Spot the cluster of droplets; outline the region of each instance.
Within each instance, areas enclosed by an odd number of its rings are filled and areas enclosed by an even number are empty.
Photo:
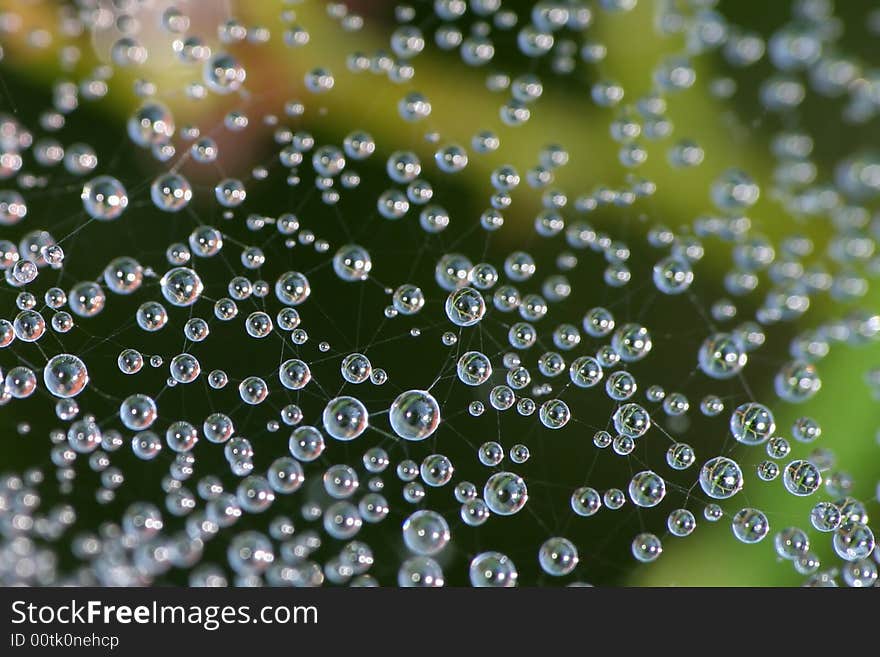
[[[539,120],[544,67],[564,77],[581,68],[597,71],[608,50],[589,30],[597,20],[636,10],[636,0],[541,1],[521,15],[495,0],[436,0],[429,23],[414,6],[399,5],[386,50],[345,52],[344,61],[307,68],[277,115],[252,99],[262,93],[248,64],[279,39],[286,48],[306,49],[312,37],[291,8],[281,11],[282,32],[228,18],[199,35],[181,5],[162,10],[156,35],[127,10],[84,7],[64,19],[109,41],[109,59],[73,83],[79,45],[59,47],[63,77],[52,88],[52,103],[32,129],[10,113],[0,117],[0,236],[0,267],[16,305],[0,324],[4,414],[31,398],[50,402],[62,427],[49,431],[51,466],[7,474],[0,483],[0,583],[139,585],[159,582],[180,569],[192,586],[261,585],[443,586],[450,571],[475,586],[515,586],[528,558],[544,579],[579,573],[592,549],[541,522],[544,537],[527,558],[511,544],[471,554],[463,565],[453,546],[472,528],[530,512],[531,467],[538,461],[553,476],[557,454],[606,453],[640,464],[617,487],[582,481],[564,491],[575,519],[626,508],[668,506],[663,523],[630,537],[629,548],[637,563],[657,561],[667,541],[693,534],[700,522],[727,521],[736,540],[757,544],[772,532],[766,511],[737,503],[745,487],[780,486],[791,497],[818,497],[801,525],[775,530],[775,553],[815,585],[873,586],[879,560],[865,505],[828,447],[796,457],[770,406],[804,404],[823,388],[817,365],[835,346],[864,344],[880,338],[880,314],[854,309],[880,270],[875,248],[878,223],[868,204],[880,195],[880,160],[867,152],[845,154],[825,182],[811,157],[815,139],[798,126],[796,111],[811,95],[847,98],[841,121],[864,124],[880,111],[880,78],[837,48],[842,30],[827,1],[798,0],[793,21],[765,38],[730,24],[710,3],[658,3],[656,27],[666,37],[684,36],[682,51],[654,65],[648,93],[631,100],[622,84],[600,76],[579,98],[608,123],[625,180],[573,196],[556,183],[576,154],[560,143],[545,146],[529,169],[495,161],[521,125]],[[774,71],[757,90],[762,109],[787,119],[771,140],[772,180],[760,183],[740,168],[721,169],[705,193],[713,207],[675,230],[648,216],[658,184],[634,174],[667,139],[666,162],[679,176],[705,163],[704,147],[677,132],[668,103],[674,95],[704,89],[721,101],[738,92],[733,77],[699,81],[693,59],[716,50],[734,70],[769,60]],[[423,143],[392,148],[348,118],[336,141],[308,132],[309,119],[335,113],[329,98],[345,82],[375,76],[376,93],[394,100],[396,130],[433,124],[434,103],[414,82],[418,58],[431,49],[456,51],[464,67],[500,66],[495,48],[509,33],[516,43],[509,72],[489,72],[484,87],[502,99],[492,125],[474,125],[469,144],[429,128]],[[151,179],[134,180],[64,127],[70,114],[105,97],[124,68],[149,76],[154,55],[183,73],[186,100],[225,108],[219,125],[178,124],[174,89],[139,76],[122,140],[152,161]],[[161,255],[113,256],[83,281],[66,249],[83,257],[75,236],[125,222],[144,219],[174,234]],[[797,233],[773,240],[747,215],[765,196],[793,218],[827,217],[832,228],[828,240]],[[98,478],[94,496],[106,521],[91,527],[67,501],[44,509],[49,468],[63,497],[84,485],[81,462]],[[217,175],[260,126],[271,133],[272,165],[258,165],[239,177]],[[260,212],[259,184],[279,173],[296,198],[318,198],[311,210]],[[79,195],[74,219],[58,223],[29,211],[31,201],[67,187]],[[483,213],[456,215],[455,183],[470,175],[490,190]],[[322,303],[349,304],[379,292],[385,302],[347,307],[342,341],[322,335]],[[613,211],[644,213],[646,244],[623,241],[604,216]],[[645,365],[665,357],[687,362],[688,381],[669,390]],[[541,245],[489,250],[489,237],[525,223]],[[663,307],[692,309],[695,341],[661,328]],[[365,20],[342,3],[330,3],[324,16],[347,34],[364,30]],[[65,334],[93,336],[100,316],[128,313],[96,343],[67,350]],[[411,362],[398,385],[389,356],[370,356],[389,334]],[[823,434],[819,423],[804,414],[787,430],[795,444],[811,444]],[[814,305],[850,304],[845,315],[805,329],[801,320]],[[498,415],[497,439],[472,442],[467,418]],[[163,508],[145,498],[137,468],[160,473]],[[744,376],[769,359],[775,367],[757,402]],[[794,327],[784,359],[765,346],[776,324]],[[400,550],[364,537],[380,523],[396,524]],[[839,562],[826,568],[810,545],[825,533]],[[725,264],[721,292],[711,290],[709,249]],[[381,330],[366,343],[360,337],[361,314],[377,315]],[[437,339],[445,353],[439,364],[422,355],[424,340]],[[414,260],[412,275],[386,283],[399,259]],[[202,559],[211,540],[226,547],[222,565]],[[186,406],[195,395],[207,396],[211,410],[196,417]],[[71,550],[81,566],[62,572],[57,549]],[[533,428],[511,441],[501,416]],[[647,464],[634,457],[660,444],[666,460]],[[256,353],[272,344],[281,358],[270,368]],[[47,48],[47,35],[33,31],[27,48]],[[379,191],[364,204],[358,195],[370,180]],[[206,345],[229,351],[227,368]],[[183,332],[183,348],[159,338]],[[866,380],[877,395],[880,377],[872,370]],[[15,19],[3,19],[3,31],[21,31]],[[110,400],[110,417],[91,409]],[[442,234],[465,235],[445,248]],[[452,463],[464,448],[472,463]],[[415,273],[430,253],[428,275]],[[338,218],[344,238],[326,226]],[[651,256],[647,270],[631,255]],[[54,38],[76,40],[75,28]],[[362,231],[365,214],[377,221]]]

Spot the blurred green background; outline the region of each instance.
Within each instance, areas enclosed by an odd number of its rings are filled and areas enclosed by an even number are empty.
[[[468,69],[457,56],[430,47],[415,60],[416,78],[401,86],[344,68],[348,52],[387,49],[395,3],[356,1],[349,6],[367,17],[363,31],[343,33],[318,1],[292,6],[311,38],[305,48],[289,49],[282,41],[278,2],[188,3],[194,26],[213,42],[212,26],[230,16],[273,30],[270,45],[235,50],[247,68],[249,98],[190,100],[182,91],[194,72],[153,50],[144,67],[114,71],[106,98],[81,104],[65,126],[63,142],[86,141],[100,154],[99,170],[122,179],[132,200],[122,222],[81,227],[80,180],[52,172],[49,187],[29,193],[28,230],[41,226],[62,237],[70,266],[60,277],[64,289],[77,280],[96,278],[113,255],[130,255],[162,272],[165,246],[186,236],[199,221],[221,227],[230,249],[256,243],[289,267],[309,272],[315,293],[301,313],[313,339],[302,349],[318,380],[338,382],[338,358],[360,348],[391,374],[390,389],[354,391],[374,411],[398,390],[424,385],[449,366],[449,352],[439,344],[445,325],[436,288],[420,321],[385,323],[380,310],[388,302],[383,290],[409,280],[429,281],[436,255],[458,249],[477,262],[484,252],[497,264],[513,249],[529,250],[549,272],[558,246],[537,238],[532,230],[541,195],[521,185],[502,230],[488,238],[471,229],[488,205],[490,171],[507,162],[523,172],[535,165],[542,146],[561,143],[571,156],[551,185],[575,197],[601,186],[623,186],[627,175],[608,130],[615,113],[589,101],[589,86],[601,78],[622,83],[628,103],[651,90],[652,69],[666,56],[682,53],[682,37],[656,34],[654,2],[644,1],[625,15],[598,12],[588,36],[608,46],[607,59],[564,78],[516,53],[514,37],[497,39],[492,71],[533,72],[541,77],[545,91],[526,125],[506,129],[497,120],[502,97],[485,90],[486,69]],[[525,441],[534,456],[520,471],[529,483],[532,513],[491,521],[478,530],[453,525],[454,552],[447,549],[447,582],[463,584],[467,557],[480,549],[499,549],[514,558],[523,584],[557,584],[539,573],[535,557],[539,543],[550,535],[568,535],[582,550],[576,578],[598,584],[763,586],[798,584],[804,579],[774,555],[772,536],[757,546],[740,545],[731,535],[729,522],[706,523],[695,505],[699,527],[689,539],[666,538],[659,562],[637,567],[628,544],[638,530],[664,531],[665,512],[625,509],[587,519],[574,518],[567,499],[577,485],[624,487],[638,463],[662,468],[666,442],[640,445],[631,460],[596,451],[591,442],[593,430],[604,427],[613,406],[598,395],[569,401],[579,422],[551,436],[535,430],[536,418],[449,417],[433,443],[455,462],[458,475],[481,485],[487,471],[476,463],[475,446],[501,435],[504,448]],[[649,159],[636,173],[657,183],[657,195],[631,208],[602,208],[587,218],[593,226],[629,244],[634,283],[620,292],[601,285],[602,258],[584,252],[572,296],[553,320],[576,323],[587,308],[603,304],[622,320],[643,321],[657,336],[655,354],[633,370],[644,387],[656,382],[689,395],[692,410],[709,391],[723,396],[729,410],[746,398],[738,383],[707,387],[705,379],[691,376],[706,327],[688,299],[659,298],[647,283],[656,255],[643,236],[657,222],[679,231],[711,209],[710,183],[729,166],[744,169],[766,190],[773,174],[768,142],[784,121],[760,109],[757,86],[773,71],[766,59],[747,70],[731,70],[718,54],[696,57],[697,86],[667,100],[675,131],[671,139],[646,143]],[[819,446],[834,449],[839,467],[855,478],[854,495],[873,501],[880,468],[875,434],[880,413],[863,378],[865,366],[880,361],[880,345],[836,346],[820,366],[823,391],[804,407],[772,402],[781,434],[803,413],[818,419],[824,430]],[[155,82],[180,125],[193,122],[219,140],[222,155],[216,167],[183,166],[197,193],[191,211],[180,216],[160,214],[149,204],[148,185],[160,168],[125,139],[125,120],[138,103],[131,86],[138,77]],[[413,217],[394,225],[376,216],[374,199],[387,185],[382,164],[393,151],[411,149],[429,163],[435,148],[423,135],[434,130],[446,141],[468,145],[474,132],[492,126],[502,139],[499,153],[471,157],[465,172],[435,178],[435,198],[450,211],[453,226],[440,236],[426,237]],[[60,68],[57,43],[39,49],[27,44],[28,29],[56,30],[59,9],[54,3],[4,1],[4,8],[21,16],[24,28],[3,37],[1,108],[33,128],[59,79],[81,80],[99,65],[103,38],[73,37],[83,55],[72,71]],[[84,322],[61,341],[67,351],[86,354],[94,387],[81,403],[106,420],[129,392],[163,389],[164,368],[128,381],[114,370],[118,351],[130,345],[170,358],[180,349],[179,330],[186,318],[173,316],[168,329],[146,341],[132,323],[138,300],[111,298],[99,322]],[[304,166],[300,187],[287,187],[264,115],[276,114],[284,125],[283,103],[300,98],[308,110],[295,129],[307,129],[322,143],[337,143],[354,128],[369,131],[377,141],[377,156],[357,166],[365,182],[333,208],[322,204]],[[305,248],[284,252],[277,235],[249,234],[242,219],[251,211],[273,216],[290,211],[332,244],[351,238],[371,249],[375,280],[362,288],[339,285],[321,256]],[[78,462],[74,502],[82,529],[119,514],[136,493],[162,502],[158,482],[171,455],[144,466],[124,449],[112,458],[128,477],[114,504],[95,505],[88,467]],[[838,159],[861,145],[877,143],[877,124],[846,128],[840,120],[841,102],[811,97],[796,118],[815,138],[820,177],[828,177]],[[55,424],[43,396],[0,409],[0,431],[9,444],[2,469],[48,464],[46,434]],[[278,346],[244,341],[242,327],[213,324],[211,340],[200,346],[203,371],[222,366],[235,381],[250,373],[269,376],[278,363]],[[735,451],[749,482],[735,503],[765,510],[774,531],[793,524],[806,528],[814,498],[796,499],[779,482],[759,483],[753,471],[764,450]],[[745,371],[757,399],[772,400],[772,374],[787,358],[787,341],[798,331],[850,310],[818,298],[801,324],[768,328],[768,343]],[[776,241],[796,231],[815,239],[818,253],[831,234],[830,221],[797,219],[764,193],[749,214],[757,231]],[[162,415],[200,421],[209,411],[236,407],[235,386],[213,392],[203,385],[166,391],[159,398]],[[731,22],[767,36],[790,19],[790,2],[730,2],[717,7]],[[385,559],[375,565],[381,581],[387,581],[402,553],[398,526],[406,511],[399,501],[387,522],[361,534]],[[732,265],[728,246],[708,242],[693,291],[706,307],[723,293],[721,278]],[[263,468],[286,447],[286,435],[265,432],[265,419],[276,416],[283,400],[271,400],[268,408],[249,410],[244,422]],[[876,39],[864,28],[870,1],[837,2],[847,32],[842,44],[867,59],[876,52]],[[732,450],[722,421],[708,422],[693,410],[686,439],[701,458]],[[248,183],[249,200],[232,222],[222,218],[210,191],[219,177],[238,176]],[[398,98],[413,88],[432,101],[431,119],[415,125],[404,124],[395,111]],[[688,170],[669,166],[665,152],[679,139],[692,139],[706,151],[703,165]],[[220,260],[199,263],[208,298],[222,297],[231,266]],[[316,97],[303,88],[303,75],[317,65],[331,69],[337,80],[332,92]],[[216,129],[226,111],[242,103],[253,122],[244,137]],[[449,490],[430,491],[426,505],[457,521],[457,507]],[[731,75],[739,88],[731,100],[714,99],[706,90],[710,79]],[[224,463],[214,446],[199,443],[197,478]],[[327,463],[359,461],[364,446],[332,444]],[[384,441],[394,463],[408,452],[418,462],[428,450]],[[470,396],[444,380],[449,408],[465,409]],[[317,393],[297,400],[314,420],[323,404]],[[423,330],[416,362],[406,336],[412,325]],[[738,302],[740,320],[756,310],[757,294]],[[249,171],[262,162],[273,172],[267,181],[252,181]],[[675,496],[687,502],[689,481],[672,479]],[[880,293],[874,288],[857,306],[877,309]],[[814,535],[814,550],[830,558],[830,541]],[[24,345],[15,354],[41,364],[39,352]],[[502,337],[507,329],[495,318],[485,333]],[[437,25],[418,2],[426,35]],[[14,427],[24,419],[32,424],[30,435],[18,437]],[[280,499],[268,515],[298,511]],[[211,543],[205,558],[222,561],[222,548]],[[13,308],[15,290],[3,288],[4,308]],[[812,447],[795,443],[792,456],[805,456]],[[326,356],[315,348],[321,338],[334,347]],[[524,14],[532,3],[504,2]],[[10,355],[0,351],[0,365],[9,367]],[[241,521],[264,527],[266,518]],[[185,581],[172,572],[169,583]]]

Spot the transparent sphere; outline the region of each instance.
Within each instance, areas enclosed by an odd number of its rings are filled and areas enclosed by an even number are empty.
[[[99,284],[91,281],[83,281],[73,286],[68,294],[70,310],[79,317],[92,317],[102,312],[106,302],[106,296],[103,290]]]
[[[332,437],[338,440],[345,441],[353,440],[361,435],[367,429],[369,415],[363,403],[354,397],[342,396],[330,400],[325,407],[322,417],[324,430]]]
[[[173,115],[167,107],[158,102],[150,101],[140,106],[129,118],[127,128],[129,136],[136,145],[146,148],[156,144],[166,143],[173,135],[175,131],[175,123]]]
[[[472,326],[478,323],[484,316],[486,309],[485,301],[481,293],[475,289],[468,287],[462,287],[450,293],[445,303],[446,314],[450,321],[457,326],[463,327]]]
[[[201,367],[199,362],[192,354],[184,353],[176,356],[171,360],[169,369],[172,378],[179,383],[190,383],[197,379],[201,371]]]
[[[580,516],[587,517],[591,516],[598,512],[602,505],[602,499],[600,494],[593,487],[582,487],[575,490],[572,494],[570,502],[573,511]]]
[[[753,508],[743,508],[734,515],[731,526],[733,532],[737,539],[744,543],[751,544],[762,541],[768,533],[770,528],[766,515],[762,512]]]
[[[745,209],[755,204],[760,196],[760,188],[745,172],[735,169],[729,169],[722,174],[713,184],[711,191],[712,199],[718,208],[723,211],[728,210],[733,211]]]
[[[790,527],[782,530],[775,535],[774,540],[774,549],[779,557],[792,561],[799,558],[809,551],[810,545],[810,541],[808,535],[801,529],[794,527]]]
[[[459,515],[464,523],[469,526],[476,527],[483,525],[491,515],[489,508],[483,500],[479,498],[465,500],[462,504]]]
[[[360,530],[363,524],[363,519],[360,515],[357,507],[345,500],[341,500],[329,506],[324,512],[322,516],[324,530],[333,538],[340,540],[348,540],[355,536]]]
[[[696,527],[696,520],[692,512],[686,509],[676,509],[669,514],[667,518],[667,528],[671,534],[678,537],[682,537],[690,535]]]
[[[543,426],[552,429],[559,429],[565,426],[569,421],[571,417],[571,413],[567,404],[561,400],[557,399],[551,399],[542,404],[539,411],[539,418]]]
[[[528,489],[524,480],[519,476],[510,472],[498,472],[489,477],[484,487],[483,497],[490,510],[497,515],[513,515],[524,507],[528,499]]]
[[[277,459],[271,464],[268,470],[267,477],[269,484],[275,492],[282,494],[289,494],[294,492],[300,488],[305,479],[303,469],[299,462],[294,458],[285,456]]]
[[[259,574],[267,570],[274,560],[273,545],[269,538],[257,531],[248,531],[237,535],[231,540],[227,549],[227,557],[229,565],[238,575],[248,575]]]
[[[176,173],[166,173],[158,177],[152,182],[150,190],[151,199],[155,207],[165,212],[178,212],[185,208],[192,199],[193,194],[191,185],[186,178]]]
[[[663,548],[661,541],[656,535],[649,533],[641,533],[634,538],[631,544],[631,551],[634,557],[639,561],[643,563],[649,563],[654,561],[661,555]]]
[[[646,357],[651,350],[653,346],[652,338],[647,328],[637,324],[627,324],[616,330],[612,338],[612,346],[614,350],[620,357],[625,362],[629,363],[639,361]]]
[[[306,301],[311,293],[311,288],[309,280],[304,274],[294,271],[290,271],[281,275],[275,283],[275,290],[276,296],[283,304],[291,306],[296,306]]]
[[[20,311],[13,322],[13,330],[16,338],[24,342],[36,342],[44,335],[46,328],[46,324],[41,314],[33,310],[28,309]]]
[[[249,405],[259,405],[269,396],[269,387],[262,378],[254,376],[249,376],[242,380],[238,387],[239,396],[242,401]]]
[[[686,259],[675,256],[670,256],[658,262],[653,269],[653,280],[655,285],[660,292],[670,295],[677,295],[686,292],[691,285],[694,279],[693,271],[689,263]]]
[[[410,551],[420,555],[435,555],[445,548],[451,538],[450,529],[444,517],[438,513],[430,510],[419,510],[408,517],[404,522],[402,527],[404,543]]]
[[[402,563],[398,571],[398,585],[401,587],[442,587],[445,582],[442,568],[433,558],[421,556],[408,559]]]
[[[424,294],[420,288],[414,285],[409,284],[405,284],[400,286],[394,291],[392,300],[393,306],[398,312],[404,315],[413,315],[418,313],[425,305],[425,298]]]
[[[210,90],[219,94],[228,94],[237,91],[246,80],[246,71],[236,58],[224,51],[211,56],[204,63],[202,76],[203,80]]]
[[[583,318],[583,322],[584,330],[592,337],[599,338],[604,337],[612,332],[615,327],[615,321],[611,312],[604,308],[600,307],[596,307],[589,310]]]
[[[468,351],[459,358],[457,365],[457,374],[460,381],[465,384],[471,386],[478,386],[484,383],[491,377],[493,369],[489,358],[479,351]]]
[[[160,279],[160,288],[164,297],[170,304],[180,307],[187,307],[193,305],[201,297],[204,287],[200,277],[194,270],[183,267],[178,267],[170,270]]]
[[[615,412],[612,419],[614,424],[615,430],[620,434],[634,439],[643,436],[651,427],[652,423],[649,413],[640,405],[633,403],[628,403],[619,407]]]
[[[834,532],[832,544],[835,552],[840,558],[846,561],[857,561],[868,557],[875,548],[875,539],[873,533],[869,527],[855,522],[847,522]]]
[[[125,374],[135,374],[141,370],[144,364],[144,358],[137,350],[131,349],[125,349],[120,352],[117,361],[119,370]]]
[[[818,467],[810,461],[804,460],[796,460],[789,463],[783,470],[783,483],[786,490],[790,493],[797,496],[809,496],[818,490],[822,483],[822,477]]]
[[[730,458],[720,456],[707,460],[700,470],[699,483],[705,494],[714,499],[726,499],[732,497],[743,488],[744,480],[740,466]]]
[[[802,403],[813,397],[821,387],[821,382],[815,365],[801,361],[791,361],[781,368],[774,379],[774,388],[779,398],[791,403]]]
[[[666,494],[666,485],[664,479],[652,471],[642,471],[633,476],[628,486],[628,490],[630,498],[635,505],[646,508],[653,507],[657,505],[662,501]]]
[[[746,365],[748,358],[744,347],[741,341],[736,335],[728,333],[717,333],[705,339],[700,348],[698,354],[698,363],[702,372],[711,378],[721,380],[732,378],[738,375]]]
[[[820,532],[830,532],[835,530],[841,525],[843,518],[840,508],[836,505],[830,502],[818,502],[812,509],[810,515],[810,520],[813,527]]]
[[[666,455],[667,464],[672,468],[676,470],[684,470],[690,467],[695,462],[696,458],[695,452],[691,446],[685,443],[675,443],[668,448]]]
[[[573,360],[569,368],[569,373],[571,381],[578,387],[583,388],[590,388],[598,384],[603,378],[603,368],[595,358],[588,356],[583,356]]]
[[[454,468],[449,458],[441,454],[433,454],[426,457],[422,462],[420,469],[420,474],[424,482],[428,485],[434,487],[441,487],[447,484],[452,478],[454,472]]]
[[[304,361],[297,359],[290,359],[279,365],[279,380],[284,387],[290,390],[300,390],[306,386],[311,379],[311,371],[308,365]]]
[[[126,189],[117,179],[107,175],[103,175],[92,179],[84,185],[81,194],[84,209],[91,218],[103,221],[111,221],[117,219],[125,210],[129,201]]]
[[[878,579],[878,567],[876,563],[869,559],[862,559],[845,564],[842,570],[843,579],[848,586],[855,588],[865,588],[875,586]]]
[[[765,442],[775,430],[776,426],[773,414],[767,407],[758,403],[750,402],[741,405],[735,409],[730,419],[730,432],[737,441],[747,445],[756,445]]]
[[[304,425],[294,429],[290,436],[288,445],[291,455],[299,461],[304,462],[310,462],[315,460],[320,457],[325,448],[325,443],[324,438],[320,431],[314,427],[309,425]]]
[[[367,279],[372,268],[372,261],[369,253],[363,247],[353,244],[347,244],[338,249],[333,258],[333,268],[338,277],[346,282],[362,281]]]
[[[359,487],[359,480],[356,472],[352,467],[342,464],[338,464],[329,467],[325,472],[323,476],[323,480],[324,488],[328,495],[336,499],[345,499],[350,497],[356,492]]]
[[[399,395],[390,406],[389,413],[389,420],[394,433],[408,441],[421,441],[432,435],[436,430],[440,422],[440,407],[436,400],[429,392],[422,390],[409,390]]]
[[[123,424],[129,429],[135,431],[140,431],[148,428],[154,423],[158,416],[157,407],[155,401],[150,397],[144,394],[135,394],[126,398],[119,407],[119,417]]]
[[[89,376],[85,365],[81,359],[71,354],[60,354],[50,358],[43,370],[43,377],[47,389],[52,395],[62,398],[72,398],[81,393],[89,381]]]
[[[554,537],[546,540],[539,549],[538,557],[541,568],[546,574],[557,577],[569,575],[577,565],[579,560],[577,548],[569,539],[562,537]]]
[[[499,552],[493,551],[479,553],[471,560],[469,568],[469,579],[472,586],[477,587],[516,587],[518,574],[516,567],[509,557]]]

